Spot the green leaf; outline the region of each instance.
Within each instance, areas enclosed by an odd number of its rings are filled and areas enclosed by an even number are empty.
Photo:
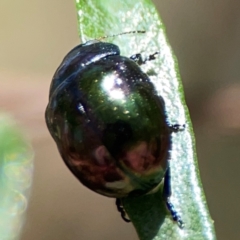
[[[27,207],[29,192],[32,180],[33,166],[33,152],[31,148],[18,130],[14,122],[10,117],[0,113],[0,197],[0,240],[14,240],[19,239],[19,237],[24,221],[25,212]]]
[[[83,42],[103,36],[109,36],[119,33],[138,30],[145,30],[146,34],[131,34],[114,37],[109,37],[106,41],[115,43],[120,47],[122,55],[129,56],[138,53],[142,53],[147,56],[159,51],[159,58],[144,65],[143,68],[149,75],[159,94],[164,98],[169,122],[173,124],[186,124],[186,130],[180,133],[173,133],[173,148],[171,154],[171,165],[173,194],[171,200],[185,224],[185,228],[182,230],[172,221],[165,208],[160,189],[157,193],[137,198],[126,198],[123,202],[124,206],[138,233],[140,239],[145,240],[169,239],[174,240],[204,240],[215,239],[213,221],[210,217],[200,179],[195,148],[195,142],[191,123],[187,107],[185,103],[183,90],[178,69],[177,62],[167,41],[163,24],[154,6],[150,0],[140,0],[136,1],[130,0],[76,0],[78,14],[80,38]]]

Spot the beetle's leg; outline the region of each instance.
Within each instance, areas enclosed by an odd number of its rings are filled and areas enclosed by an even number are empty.
[[[135,61],[138,65],[142,65],[146,63],[148,61],[155,60],[157,55],[159,54],[159,52],[155,52],[155,53],[150,55],[145,59],[143,59],[142,55],[140,53],[132,55],[130,58],[131,60]]]
[[[176,124],[170,125],[172,124],[168,125],[169,129],[172,131],[170,132],[179,132],[185,130],[185,126],[186,128],[185,124],[180,125],[182,124]]]
[[[170,213],[172,217],[172,218],[176,223],[177,221],[178,226],[182,229],[184,226],[184,224],[181,218],[175,209],[173,204],[170,202],[171,192],[172,194],[171,187],[171,182],[170,167],[168,167],[167,171],[166,171],[164,179],[163,194],[164,199],[166,203],[166,206]]]
[[[141,54],[139,53],[137,54],[133,54],[135,55],[130,56],[130,59],[137,63],[138,65],[142,65],[144,62]]]
[[[121,214],[121,216],[124,221],[130,223],[128,222],[132,222],[126,217],[126,212],[122,204],[122,200],[120,198],[116,198],[116,203],[117,209]]]

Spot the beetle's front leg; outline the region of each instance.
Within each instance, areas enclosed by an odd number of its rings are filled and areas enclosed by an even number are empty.
[[[145,59],[143,59],[142,55],[140,53],[132,55],[130,58],[132,60],[138,64],[138,65],[142,65],[146,63],[148,61],[155,60],[157,55],[159,54],[159,52],[155,52],[155,53],[150,55]]]

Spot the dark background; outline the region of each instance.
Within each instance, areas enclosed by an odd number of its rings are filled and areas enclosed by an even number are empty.
[[[74,46],[78,44],[77,25],[74,1],[58,0],[12,1],[2,0],[0,4],[0,108],[5,111],[11,112],[23,128],[32,141],[35,152],[35,168],[31,199],[29,205],[26,223],[21,240],[98,240],[119,239],[133,240],[137,239],[135,231],[131,225],[122,221],[114,206],[114,201],[96,194],[83,187],[70,173],[61,160],[54,143],[47,131],[44,121],[44,109],[47,103],[48,91],[51,77],[65,54]],[[187,102],[193,123],[197,142],[197,150],[201,175],[211,214],[215,222],[218,240],[238,240],[240,235],[239,219],[240,211],[240,106],[240,2],[235,0],[154,0],[165,23],[169,40],[178,59]]]

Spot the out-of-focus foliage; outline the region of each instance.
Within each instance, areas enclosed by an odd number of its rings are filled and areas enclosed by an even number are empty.
[[[33,153],[30,146],[19,131],[12,119],[8,116],[0,113],[0,240],[14,240],[18,239],[21,232],[21,229],[24,223],[24,217],[27,206],[30,186],[31,186],[33,169]]]

